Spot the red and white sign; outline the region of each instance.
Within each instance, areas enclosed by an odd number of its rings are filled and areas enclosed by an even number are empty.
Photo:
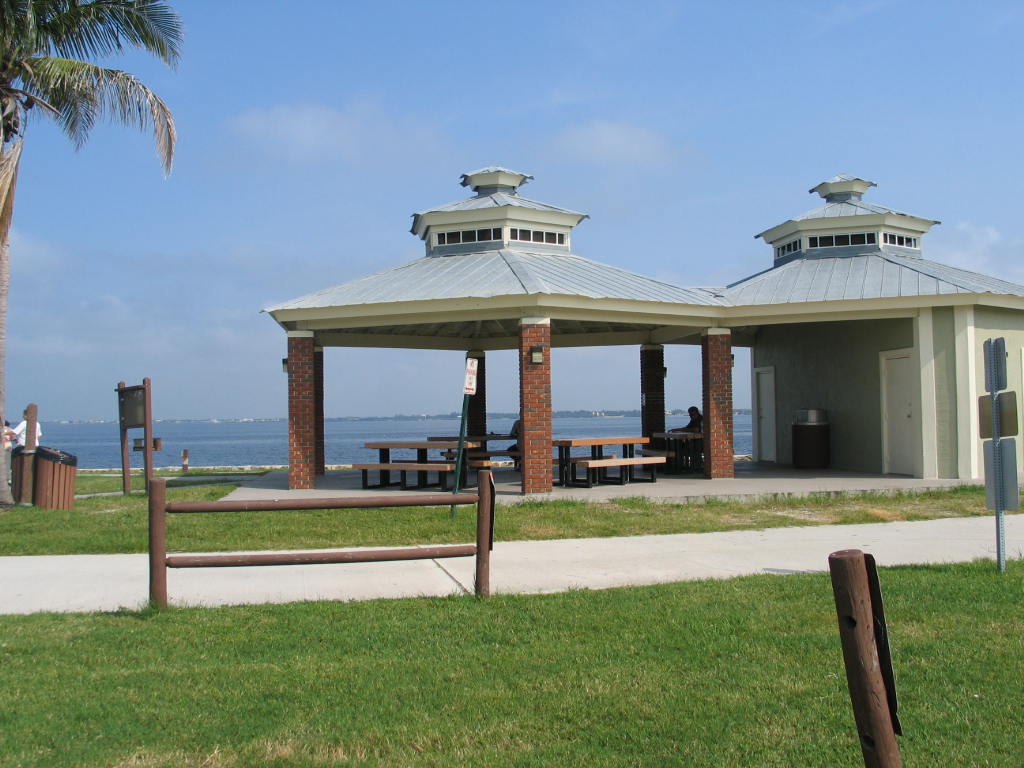
[[[470,357],[466,359],[466,366],[464,390],[465,395],[476,395],[477,379],[478,359]]]

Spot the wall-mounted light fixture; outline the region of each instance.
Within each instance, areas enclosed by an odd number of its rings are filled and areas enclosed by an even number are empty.
[[[534,364],[542,364],[544,361],[544,355],[543,348],[538,346],[530,347],[530,362]]]
[[[287,374],[288,372],[288,358],[282,358],[281,363],[282,367],[282,371]]]

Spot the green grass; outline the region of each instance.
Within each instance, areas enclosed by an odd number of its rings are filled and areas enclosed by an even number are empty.
[[[241,475],[264,475],[267,470],[228,470],[209,468],[197,468],[183,474],[179,469],[154,469],[155,476],[168,478],[170,485],[215,482],[222,477],[235,477]],[[76,494],[114,493],[123,491],[123,480],[120,472],[84,470],[76,473]],[[141,471],[132,471],[131,476],[131,489],[135,492],[142,492],[145,488],[144,476]]]
[[[643,498],[620,499],[609,502],[546,501],[497,506],[494,537],[500,541],[686,533],[791,526],[933,519],[941,517],[987,515],[982,488],[962,487],[957,489],[891,496],[878,494],[802,499],[780,499],[769,502],[706,502],[698,504],[671,504]],[[418,508],[241,513],[214,515],[170,515],[168,523],[168,546],[174,550],[277,549],[343,546],[371,546],[463,542],[475,539],[475,519],[471,508],[465,508],[451,521],[446,508]],[[146,497],[135,495],[78,499],[72,511],[46,511],[28,507],[0,508],[0,555],[128,553],[147,551]],[[168,498],[180,500],[217,500],[234,486],[209,486],[194,488],[171,488]]]
[[[861,766],[827,574],[810,574],[546,595],[329,603],[109,614],[0,617],[0,766],[493,766],[757,766]],[[1003,575],[991,563],[887,569],[881,572],[904,730],[900,743],[905,766],[1018,766],[1024,650],[1024,564],[1013,560]]]

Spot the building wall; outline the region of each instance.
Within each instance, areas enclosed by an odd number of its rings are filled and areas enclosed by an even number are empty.
[[[752,367],[774,366],[775,370],[777,457],[778,463],[787,464],[792,460],[792,428],[798,408],[824,408],[829,412],[831,467],[856,471],[880,472],[882,468],[881,395],[879,351],[912,347],[914,339],[912,319],[833,322],[763,326],[757,332],[752,353]]]
[[[984,342],[990,338],[1004,337],[1006,343],[1007,359],[1007,388],[1017,393],[1018,412],[1022,411],[1024,400],[1024,313],[1018,311],[993,308],[975,307],[975,337],[976,341],[975,360],[978,396],[987,394],[985,389],[984,358]],[[1017,441],[1018,467],[1024,466],[1021,455],[1024,450],[1024,441],[1019,434]],[[982,443],[978,437],[977,446],[980,456]]]
[[[957,434],[957,396],[955,330],[953,307],[933,308],[933,340],[935,385],[937,469],[939,478],[956,478],[958,473]]]

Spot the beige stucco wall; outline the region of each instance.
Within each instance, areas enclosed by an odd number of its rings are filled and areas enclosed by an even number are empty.
[[[913,320],[897,319],[762,326],[756,334],[752,352],[752,367],[773,366],[775,371],[777,462],[788,465],[792,459],[792,426],[798,408],[826,408],[831,427],[830,446],[833,468],[879,473],[882,469],[881,394],[879,351],[912,347],[914,342]]]
[[[984,383],[984,342],[990,338],[1003,337],[1006,343],[1007,356],[1007,381],[1008,389],[1017,393],[1018,410],[1022,409],[1024,401],[1024,343],[1024,312],[993,308],[975,307],[975,333],[976,345],[974,357],[977,381],[978,396],[986,394]],[[1018,468],[1024,465],[1022,454],[1024,450],[1024,441],[1017,437]],[[978,437],[976,447],[980,458],[982,442]],[[979,457],[979,467],[983,467],[983,462]],[[1019,477],[1023,474],[1018,469]]]
[[[957,396],[955,330],[954,312],[952,307],[941,307],[932,310],[935,390],[935,402],[937,469],[939,478],[956,478],[958,471],[957,436]]]

